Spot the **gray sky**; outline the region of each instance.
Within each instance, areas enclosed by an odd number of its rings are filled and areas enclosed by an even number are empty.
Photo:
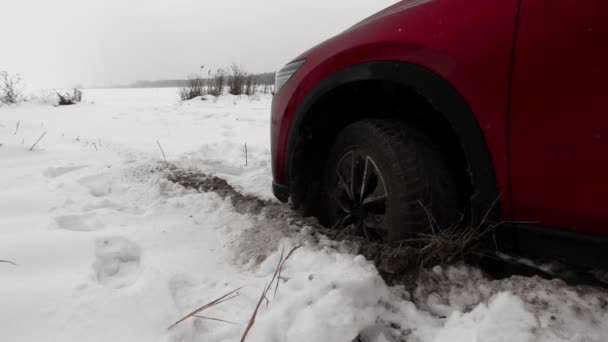
[[[198,71],[201,65],[216,67],[238,62],[252,72],[273,71],[289,60],[317,43],[338,33],[371,14],[397,1],[394,0],[76,0],[0,0],[1,15],[0,26],[0,70],[21,74],[24,80],[32,87],[70,87],[78,84],[91,85],[125,84],[138,80],[151,80],[181,78]]]

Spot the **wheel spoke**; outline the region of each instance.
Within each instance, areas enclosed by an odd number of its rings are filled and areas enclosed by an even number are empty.
[[[339,219],[333,227],[334,229],[339,228],[343,228],[345,227],[345,223],[351,219],[353,217],[349,214]]]
[[[362,202],[365,195],[367,179],[369,162],[368,161],[369,158],[366,158],[364,165],[363,178],[362,176],[360,195],[360,199],[358,199]]]
[[[366,197],[375,191],[377,187],[379,182],[378,183],[379,178],[375,166],[369,157],[366,157],[364,170],[363,177],[361,184],[360,201],[363,203]]]
[[[359,229],[363,234],[368,241],[371,241],[371,233],[363,223],[359,224]]]
[[[355,184],[355,153],[353,152],[349,153],[351,154],[350,177],[350,187],[351,199],[354,200],[355,200],[354,184]]]
[[[334,194],[333,198],[339,209],[346,213],[351,213],[351,203],[348,198],[348,195],[343,191],[339,191],[339,193],[335,194]]]
[[[373,196],[367,197],[369,198],[364,199],[363,204],[364,207],[370,212],[378,214],[384,214],[386,210],[386,204],[387,196],[383,194],[381,195]]]
[[[352,224],[354,224],[356,220],[355,219],[352,215],[348,214],[350,215],[345,216],[343,223],[343,227],[347,227]]]
[[[346,192],[351,201],[354,200],[354,196],[352,190],[353,165],[354,157],[354,152],[350,152],[342,158],[338,164],[336,168],[336,173],[338,177],[340,183]],[[349,175],[348,179],[352,182],[347,182],[342,172],[345,171]],[[346,163],[346,159],[350,159],[351,164],[350,169]],[[349,153],[353,158],[348,158]]]

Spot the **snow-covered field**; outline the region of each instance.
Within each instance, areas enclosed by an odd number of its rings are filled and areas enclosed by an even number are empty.
[[[491,281],[475,269],[461,266],[434,269],[421,275],[419,287],[411,292],[401,286],[387,287],[375,267],[361,256],[353,255],[339,242],[312,239],[310,230],[294,227],[290,234],[275,229],[262,215],[242,214],[214,192],[196,192],[172,183],[157,169],[162,158],[158,140],[169,162],[182,167],[192,167],[225,179],[242,193],[270,200],[269,96],[254,98],[227,96],[179,103],[174,89],[85,90],[83,104],[58,108],[41,102],[0,108],[0,258],[17,264],[0,263],[0,341],[147,341],[239,341],[262,291],[275,270],[282,250],[301,244],[284,266],[276,297],[271,289],[268,303],[263,303],[247,341],[352,341],[360,335],[360,341],[481,341],[608,341],[608,296],[604,290],[588,287],[569,287],[560,281],[518,277]],[[238,296],[199,314],[236,324],[193,317],[168,330],[168,326],[195,309],[239,287]],[[47,132],[32,152],[28,150],[43,133]],[[263,258],[249,258],[253,249]],[[245,142],[248,149],[248,163],[245,167]],[[250,234],[263,226],[264,234]]]

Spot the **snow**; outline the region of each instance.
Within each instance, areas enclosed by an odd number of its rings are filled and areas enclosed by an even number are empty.
[[[157,140],[169,161],[181,167],[193,167],[224,178],[240,192],[274,202],[270,190],[269,111],[271,96],[207,98],[178,103],[176,89],[85,90],[83,104],[53,108],[48,100],[0,108],[0,258],[17,264],[0,263],[0,330],[5,341],[239,341],[263,289],[274,273],[282,250],[301,245],[284,265],[276,297],[271,289],[268,305],[263,303],[247,341],[352,341],[360,335],[360,341],[453,341],[608,341],[608,295],[600,288],[567,285],[560,281],[515,276],[504,280],[489,280],[479,270],[466,266],[437,267],[422,274],[417,289],[386,285],[371,262],[350,252],[343,244],[327,239],[316,240],[310,230],[288,225],[286,232],[262,215],[240,214],[229,201],[212,192],[195,192],[168,181],[159,165],[162,157]],[[195,309],[239,287],[238,296],[200,314],[236,323],[190,318],[169,331],[168,326]],[[32,152],[28,149],[44,132],[48,132]],[[248,163],[245,167],[245,142],[248,150]]]
[[[525,309],[524,304],[522,300],[508,293],[500,293],[487,304],[482,304],[475,307],[470,313],[454,312],[448,319],[443,330],[439,332],[435,340],[438,341],[486,341],[498,342],[519,341],[523,342],[534,341],[534,337],[531,331],[536,327],[535,317]],[[507,335],[501,332],[509,332]]]

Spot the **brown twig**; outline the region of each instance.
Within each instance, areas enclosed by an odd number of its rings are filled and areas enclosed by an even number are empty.
[[[232,299],[238,296],[238,294],[232,295],[241,289],[241,287],[228,293],[223,296],[216,299],[202,306],[180,319],[169,327],[168,330],[172,329],[174,327],[189,318],[194,317],[199,313],[207,309],[220,304],[224,302]]]
[[[32,151],[35,147],[40,141],[47,133],[48,132],[44,132],[38,139],[31,147],[29,150]]]
[[[256,319],[259,308],[264,300],[268,300],[267,295],[275,279],[277,279],[277,284],[275,288],[275,296],[276,294],[276,290],[278,287],[278,280],[277,276],[281,271],[285,263],[293,253],[296,250],[302,246],[298,245],[292,248],[285,258],[283,258],[284,253],[284,249],[282,250],[280,258],[277,266],[269,283],[266,284],[254,310],[245,330],[240,341],[244,342]]]
[[[5,260],[0,260],[0,263],[9,263],[13,265],[17,266],[17,264],[11,261]]]

